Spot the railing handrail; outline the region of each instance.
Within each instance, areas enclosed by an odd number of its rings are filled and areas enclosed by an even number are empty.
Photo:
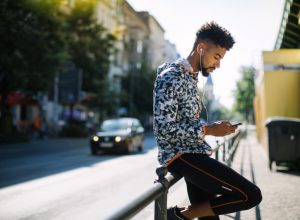
[[[211,151],[215,152],[221,148],[226,142],[237,137],[242,133],[245,131],[241,130],[237,130],[239,131],[233,134],[234,135],[229,136],[229,138],[224,137],[223,139],[224,140],[220,142],[219,140],[216,140],[217,144],[217,147],[213,148],[213,150]]]
[[[157,180],[153,186],[131,202],[126,205],[120,209],[107,219],[111,220],[123,220],[131,218],[148,205],[158,198],[164,191],[168,189],[172,186],[183,177],[179,176],[169,173],[168,174],[165,178],[168,182],[168,186],[166,186],[162,183]]]
[[[172,186],[182,178],[182,176],[174,174],[168,173],[166,167],[158,167],[156,172],[159,178],[156,180],[154,185],[139,196],[123,207],[111,215],[108,219],[111,220],[123,220],[131,218],[152,202],[155,201],[155,220],[166,220],[166,215],[167,195],[168,189]],[[246,131],[240,130],[237,133],[220,143],[217,140],[217,147],[211,150],[216,153],[216,159],[218,159],[218,152],[221,147],[225,148],[225,144],[230,141],[234,140],[232,144],[229,149],[229,155],[225,162],[230,165],[237,147],[241,138]],[[159,209],[161,213],[157,213]]]
[[[240,140],[244,135],[246,133],[246,129],[239,129],[238,132],[229,137],[227,140],[225,137],[221,143],[217,140],[217,147],[213,149],[213,152],[216,153],[216,159],[219,160],[218,157],[218,151],[222,146],[223,148],[223,160],[227,165],[231,166],[231,163],[233,159],[234,154],[236,150]],[[233,141],[232,145],[229,148],[227,154],[228,158],[226,158],[225,151],[225,146],[228,141]]]

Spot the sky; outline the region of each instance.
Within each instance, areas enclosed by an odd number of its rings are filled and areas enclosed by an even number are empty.
[[[241,77],[240,66],[253,66],[259,70],[262,68],[262,51],[269,51],[274,49],[275,44],[280,27],[285,0],[127,0],[132,7],[137,11],[148,11],[161,25],[165,31],[165,38],[175,44],[178,51],[182,57],[186,58],[190,52],[195,38],[195,34],[202,24],[213,20],[231,32],[236,41],[236,43],[232,49],[226,53],[225,57],[221,62],[221,67],[212,73],[212,77],[214,85],[214,93],[217,99],[227,108],[231,109],[234,103],[234,97],[233,92],[235,89],[236,83]],[[205,83],[205,79],[200,79]]]

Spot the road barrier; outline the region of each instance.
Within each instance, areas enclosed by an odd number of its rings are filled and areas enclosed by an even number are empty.
[[[149,189],[137,198],[112,214],[108,219],[111,220],[124,220],[129,219],[135,215],[143,209],[152,202],[154,201],[155,208],[154,219],[157,220],[167,220],[167,201],[168,189],[172,186],[183,177],[175,174],[168,173],[167,168],[163,166],[156,168],[156,172],[159,178],[154,182],[154,186]],[[236,133],[227,138],[222,141],[216,141],[216,146],[213,150],[216,159],[225,163],[229,166],[231,166],[232,161],[240,140],[246,133],[246,130],[238,130]],[[220,154],[222,151],[222,156],[220,159]]]

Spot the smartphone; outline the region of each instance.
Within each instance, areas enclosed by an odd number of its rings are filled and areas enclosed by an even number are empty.
[[[241,123],[235,123],[237,124],[232,124],[232,126],[238,126],[243,124]]]

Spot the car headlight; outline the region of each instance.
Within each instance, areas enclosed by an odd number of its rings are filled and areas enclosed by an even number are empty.
[[[118,142],[117,143],[128,139],[128,136],[116,136],[114,140],[116,141],[114,142]]]
[[[115,142],[120,142],[122,139],[122,137],[118,136],[115,137]]]
[[[99,141],[99,137],[97,136],[93,136],[92,139],[94,142],[98,142]]]

